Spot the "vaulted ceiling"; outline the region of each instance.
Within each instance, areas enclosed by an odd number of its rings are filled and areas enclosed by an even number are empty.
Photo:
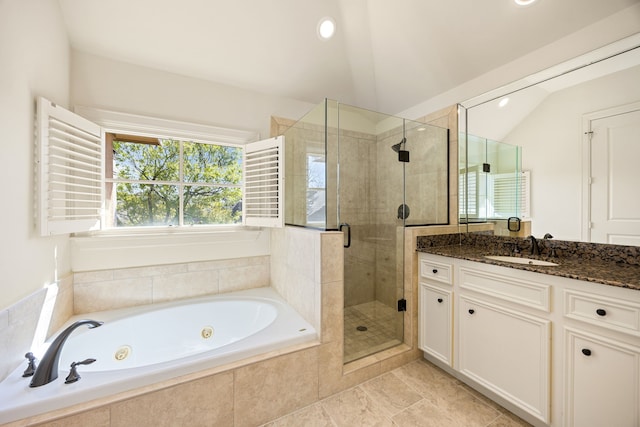
[[[630,6],[640,0],[540,0],[527,7],[517,6],[512,0],[156,0],[59,0],[71,43],[74,49],[118,60],[260,92],[316,103],[326,97],[357,106],[394,114],[409,108]],[[333,17],[337,27],[336,35],[328,41],[319,40],[316,31],[319,20],[326,16]]]

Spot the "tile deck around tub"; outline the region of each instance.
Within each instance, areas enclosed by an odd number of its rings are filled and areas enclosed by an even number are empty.
[[[264,425],[263,427],[313,426],[321,427],[387,426],[410,427],[418,426],[423,427],[471,426],[484,427],[519,427],[531,425],[484,397],[461,382],[425,360],[417,360],[365,382],[355,387],[336,394]]]

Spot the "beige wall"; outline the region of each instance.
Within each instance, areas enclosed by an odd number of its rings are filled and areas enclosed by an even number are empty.
[[[69,71],[69,46],[59,7],[55,0],[0,1],[0,94],[0,128],[3,134],[0,144],[0,151],[4,160],[0,173],[0,181],[4,183],[3,207],[0,211],[0,223],[4,224],[0,249],[0,272],[3,278],[0,290],[0,309],[4,308],[70,272],[70,264],[67,236],[41,238],[36,234],[34,222],[34,131],[35,97],[44,96],[63,106],[68,105]]]
[[[113,60],[74,50],[71,54],[71,104],[94,107],[149,116],[258,132],[264,139],[269,135],[270,118],[273,114],[288,117],[302,117],[313,105],[300,101],[261,94],[251,91]]]
[[[57,327],[59,319],[43,318],[38,329],[42,308],[56,302],[70,302],[70,282],[65,280],[70,274],[69,240],[67,236],[53,237],[41,237],[36,234],[34,223],[34,129],[35,97],[43,96],[63,106],[68,105],[69,71],[68,65],[69,47],[58,4],[55,0],[24,0],[20,1],[0,1],[0,128],[4,134],[0,141],[0,151],[3,165],[0,169],[0,179],[4,190],[0,221],[3,225],[0,249],[0,346],[2,353],[0,360],[0,379],[19,364],[34,340],[43,339],[50,321]],[[61,287],[58,296],[54,295],[59,283]],[[47,284],[52,292],[47,293]]]

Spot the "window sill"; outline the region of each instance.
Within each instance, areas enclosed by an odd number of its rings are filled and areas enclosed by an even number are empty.
[[[152,236],[156,237],[161,236],[196,235],[200,236],[213,235],[223,235],[231,233],[235,233],[257,231],[261,231],[261,227],[251,227],[239,225],[224,225],[220,226],[170,226],[148,227],[125,227],[79,233],[75,233],[71,239],[104,238],[117,238],[122,237],[126,238],[140,236],[145,237]]]
[[[81,234],[71,238],[71,248],[72,270],[76,272],[191,262],[270,255],[269,230],[254,227],[232,226],[226,227],[162,227],[147,229],[108,230]]]

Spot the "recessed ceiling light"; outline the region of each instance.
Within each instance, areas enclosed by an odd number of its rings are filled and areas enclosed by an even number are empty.
[[[323,40],[328,40],[334,35],[336,26],[333,19],[329,17],[325,17],[320,20],[317,28],[318,36]]]
[[[532,4],[537,0],[514,0],[515,3],[520,6],[527,6]]]
[[[509,98],[505,97],[499,101],[498,106],[501,108],[507,105],[509,101]]]

